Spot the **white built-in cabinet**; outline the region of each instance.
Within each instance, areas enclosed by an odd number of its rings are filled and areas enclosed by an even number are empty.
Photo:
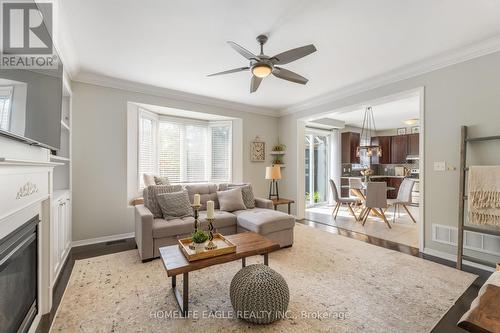
[[[69,191],[56,191],[54,195],[54,199],[52,202],[52,216],[51,231],[50,233],[52,237],[51,248],[51,279],[53,283],[56,281],[71,248],[71,199]]]
[[[63,84],[62,114],[61,119],[61,138],[60,149],[50,154],[50,161],[58,164],[53,171],[53,187],[51,205],[50,246],[50,287],[53,288],[70,251],[72,242],[72,211],[71,207],[72,193],[72,177],[71,130],[72,124],[71,113],[71,88],[68,80],[64,79]]]

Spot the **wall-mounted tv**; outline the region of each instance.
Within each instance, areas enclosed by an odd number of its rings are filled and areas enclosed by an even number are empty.
[[[60,149],[62,98],[62,80],[63,74],[62,65],[57,69],[38,69],[34,70],[16,69],[0,69],[0,134],[55,150]]]

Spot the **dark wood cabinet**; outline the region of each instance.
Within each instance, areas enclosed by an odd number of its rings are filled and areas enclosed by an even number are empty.
[[[415,134],[409,134],[408,137],[408,154],[411,155],[419,155],[419,134],[417,133]]]
[[[356,155],[358,147],[360,143],[360,134],[352,132],[346,132],[341,134],[341,159],[342,163],[350,163],[355,164],[360,163],[360,159]]]
[[[378,136],[376,137],[372,137],[371,140],[371,144],[374,145],[379,145],[382,151],[382,157],[378,157],[375,153],[372,157],[371,163],[374,164],[391,164],[391,153],[392,155],[391,146],[391,136]]]
[[[398,194],[399,188],[403,180],[403,178],[396,178],[390,177],[392,178],[388,178],[387,186],[395,188],[394,190],[391,190],[387,192],[387,198],[390,199],[396,199]]]
[[[408,136],[406,135],[400,135],[398,136],[392,136],[391,139],[391,163],[394,164],[402,164],[406,163],[406,158],[408,154]]]
[[[349,188],[343,188],[343,186],[348,186],[349,184],[349,180],[346,178],[341,178],[341,182],[340,189],[341,197],[349,197]]]

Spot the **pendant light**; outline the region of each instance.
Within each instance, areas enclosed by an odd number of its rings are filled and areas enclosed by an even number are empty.
[[[360,144],[357,148],[356,156],[359,158],[361,151],[366,151],[366,155],[371,158],[375,153],[377,157],[382,157],[382,150],[380,146],[371,144],[371,138],[376,135],[376,128],[373,113],[372,106],[366,107],[363,122],[362,129],[360,137]]]

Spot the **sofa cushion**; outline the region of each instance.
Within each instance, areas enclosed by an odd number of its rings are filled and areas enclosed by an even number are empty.
[[[213,224],[215,228],[223,228],[232,226],[236,226],[236,217],[234,214],[224,211],[216,210],[214,211],[215,215],[215,220]],[[208,224],[206,220],[207,211],[203,211],[199,213],[199,217],[200,225],[205,229],[207,229]]]
[[[179,219],[175,219],[168,221],[164,219],[154,219],[153,224],[153,228],[152,232],[153,234],[153,238],[173,237],[183,235],[191,234],[194,230],[194,217],[186,217]]]
[[[171,185],[169,180],[168,177],[166,177],[154,176],[154,179],[155,185]]]
[[[255,208],[255,197],[253,191],[253,189],[251,184],[241,184],[243,185],[235,184],[229,184],[227,189],[233,189],[238,187],[241,188],[243,200],[245,205],[247,209]]]
[[[233,212],[237,217],[237,225],[254,232],[265,235],[274,232],[290,229],[294,227],[295,223],[294,217],[285,213],[273,210],[260,208],[254,208],[247,210],[242,210]]]
[[[155,176],[151,174],[143,174],[143,182],[145,187],[150,186],[156,185],[154,178]]]
[[[217,185],[210,183],[205,183],[203,184],[190,184],[185,186],[185,188],[188,192],[189,198],[191,203],[195,202],[194,201],[194,194],[200,194],[200,202],[201,206],[200,210],[206,210],[206,202],[210,200],[214,201],[214,205],[217,210],[219,208],[219,204],[217,194]]]
[[[231,212],[239,210],[246,209],[243,199],[242,195],[242,191],[240,187],[236,188],[223,191],[218,191],[217,194],[219,201],[220,206],[220,210],[224,211]]]
[[[154,186],[149,186],[144,189],[143,194],[144,200],[144,204],[152,213],[155,218],[162,218],[162,212],[157,200],[157,195],[160,194],[182,191],[182,185],[152,185]]]
[[[163,217],[165,219],[168,221],[173,219],[186,217],[193,216],[193,209],[189,200],[188,193],[185,189],[184,191],[168,193],[160,194],[157,197],[158,202],[162,211]]]

